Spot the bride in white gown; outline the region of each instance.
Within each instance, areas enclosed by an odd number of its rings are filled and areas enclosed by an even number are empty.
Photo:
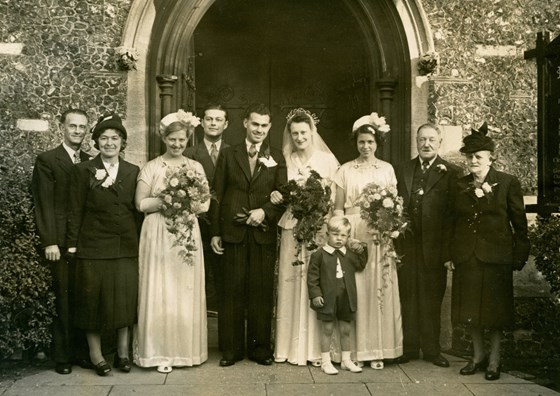
[[[289,207],[278,223],[282,230],[281,236],[278,277],[278,294],[276,310],[275,355],[275,362],[287,362],[297,365],[306,365],[308,361],[320,365],[321,360],[320,339],[320,323],[316,317],[316,313],[310,308],[307,287],[307,270],[311,253],[303,245],[298,258],[305,264],[296,266],[292,265],[296,258],[297,246],[293,231],[297,222]],[[295,109],[289,114],[283,137],[283,153],[287,164],[288,180],[296,180],[303,177],[311,170],[316,171],[323,178],[331,181],[340,164],[317,132],[315,118],[305,109]],[[333,360],[341,360],[338,356],[333,356]],[[319,242],[324,233],[319,232]]]

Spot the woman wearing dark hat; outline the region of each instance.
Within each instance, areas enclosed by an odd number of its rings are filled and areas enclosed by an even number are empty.
[[[117,329],[117,350],[114,361],[114,367],[128,373],[131,367],[128,355],[128,327],[136,323],[137,311],[139,215],[135,208],[134,198],[139,167],[118,158],[126,143],[127,133],[118,114],[111,114],[100,119],[92,131],[92,139],[100,154],[93,159],[76,165],[72,170],[70,193],[70,213],[68,223],[68,252],[76,257],[76,300],[75,326],[86,331],[91,361],[98,375],[105,376],[112,370],[102,355],[100,331]]]
[[[521,187],[517,177],[495,170],[493,166],[495,145],[493,140],[487,136],[487,127],[485,122],[479,130],[472,130],[471,135],[465,137],[460,151],[464,154],[470,174],[458,180],[454,203],[455,215],[454,233],[451,245],[453,264],[448,268],[454,270],[452,294],[452,322],[466,324],[473,340],[474,356],[460,371],[460,375],[472,375],[478,370],[486,369],[485,378],[490,381],[500,378],[500,345],[502,330],[513,325],[513,270],[520,270],[526,262],[529,252],[529,243],[527,235],[527,223]],[[483,330],[488,330],[490,337],[490,354],[486,354],[484,349]]]

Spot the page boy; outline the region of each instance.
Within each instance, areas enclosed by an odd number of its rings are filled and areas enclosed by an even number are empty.
[[[333,216],[327,223],[327,243],[311,255],[308,271],[308,290],[311,306],[317,313],[317,318],[322,322],[320,339],[322,363],[321,368],[326,374],[333,375],[338,373],[337,369],[332,365],[330,358],[330,346],[335,320],[338,320],[342,353],[341,369],[357,373],[363,371],[350,359],[350,339],[351,323],[354,318],[357,298],[355,278],[355,272],[365,269],[367,258],[367,249],[364,248],[359,255],[346,247],[351,229],[351,225],[348,219],[342,216]]]

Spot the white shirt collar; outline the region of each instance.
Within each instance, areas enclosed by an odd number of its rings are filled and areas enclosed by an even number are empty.
[[[427,167],[431,167],[437,158],[438,157],[437,155],[435,156],[430,160],[429,161],[429,166]],[[422,165],[422,164],[424,160],[419,156],[418,157],[420,165]]]
[[[74,160],[74,156],[77,151],[79,155],[80,150],[75,150],[70,147],[64,142],[62,144],[64,149],[65,149],[69,156],[72,161]]]
[[[252,143],[246,139],[245,138],[246,148],[247,146],[247,151],[249,150],[250,146],[254,144],[256,149],[258,153],[259,151],[260,153],[260,149],[262,145],[262,142],[256,144]]]
[[[332,255],[335,251],[337,249],[328,244],[326,244],[323,246],[323,250],[324,250],[328,253]],[[339,249],[345,256],[346,254],[346,248],[344,245],[343,247]]]
[[[216,149],[219,151],[221,146],[222,140],[222,139],[217,140],[219,141],[214,142],[210,141],[205,138],[203,138],[203,140],[208,152],[210,153],[212,144],[215,144]]]

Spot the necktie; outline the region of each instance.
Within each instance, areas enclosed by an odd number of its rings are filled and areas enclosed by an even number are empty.
[[[248,153],[249,157],[253,158],[257,153],[256,146],[254,144],[250,144],[252,145],[249,147]]]
[[[344,255],[339,249],[335,249],[335,255],[337,258],[336,277],[338,279],[339,279],[343,278],[343,273],[344,275],[341,265],[341,261],[344,256]]]
[[[73,163],[76,164],[77,164],[81,162],[80,155],[79,151],[75,151],[75,152],[73,156]]]
[[[218,155],[218,151],[215,144],[216,143],[212,143],[211,145],[210,156],[212,161],[215,166],[216,164]]]
[[[422,163],[422,173],[425,173],[429,168],[430,163],[429,162],[428,160],[424,160]]]

